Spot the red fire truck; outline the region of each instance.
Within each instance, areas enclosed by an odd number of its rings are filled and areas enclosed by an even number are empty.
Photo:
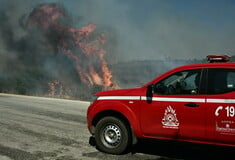
[[[195,64],[178,67],[169,71],[143,86],[143,87],[131,89],[123,89],[100,92],[94,95],[95,99],[89,107],[87,113],[88,128],[92,136],[90,138],[90,144],[96,145],[97,149],[104,152],[112,154],[122,154],[141,138],[149,138],[210,144],[215,145],[221,145],[235,147],[235,63],[231,63],[228,56],[212,56],[207,56],[208,61],[217,63],[211,63]]]

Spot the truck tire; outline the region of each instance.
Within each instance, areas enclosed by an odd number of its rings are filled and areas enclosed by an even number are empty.
[[[109,116],[110,117],[105,117],[103,118],[97,123],[95,131],[95,137],[96,145],[97,149],[103,152],[111,154],[116,154],[116,155],[120,154],[124,154],[127,150],[131,143],[131,134],[129,124],[128,126],[125,122],[118,118]]]

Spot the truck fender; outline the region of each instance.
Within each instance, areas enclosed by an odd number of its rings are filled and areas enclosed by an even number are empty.
[[[141,135],[140,123],[138,122],[138,118],[136,114],[131,110],[129,106],[123,103],[119,102],[110,101],[106,101],[104,102],[100,102],[95,105],[93,109],[93,111],[91,111],[92,115],[90,115],[94,118],[98,113],[109,110],[117,112],[121,114],[129,121],[130,125],[130,126],[136,137],[140,137]]]

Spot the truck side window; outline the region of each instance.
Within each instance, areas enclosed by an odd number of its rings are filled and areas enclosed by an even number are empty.
[[[233,69],[220,69],[216,68],[218,69],[208,69],[208,91],[207,89],[208,94],[218,94],[227,93],[233,91],[235,91],[235,70]]]
[[[175,73],[164,79],[156,84],[155,92],[156,94],[167,95],[184,95],[199,94],[199,90],[198,90],[200,83],[201,73],[201,69],[195,69],[193,70],[187,70]]]

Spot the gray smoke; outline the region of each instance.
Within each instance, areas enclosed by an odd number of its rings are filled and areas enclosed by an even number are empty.
[[[28,0],[20,1],[3,1],[0,2],[0,9],[0,57],[0,92],[36,95],[45,95],[49,92],[48,83],[56,80],[63,81],[64,84],[68,84],[76,90],[71,93],[62,93],[65,94],[74,94],[80,83],[79,78],[74,72],[74,69],[69,60],[64,58],[63,56],[57,53],[57,50],[51,41],[36,27],[29,28],[27,25],[27,20],[29,15],[33,8],[40,4],[37,2]],[[61,88],[61,85],[56,88]],[[67,92],[71,91],[68,88]]]
[[[73,88],[79,88],[79,79],[74,72],[71,62],[56,52],[56,49],[40,31],[35,28],[29,30],[26,26],[27,18],[29,14],[38,4],[49,3],[58,3],[64,7],[71,19],[67,19],[73,27],[80,28],[90,23],[95,23],[100,30],[108,33],[107,60],[109,63],[114,64],[136,60],[140,61],[144,60],[189,59],[202,59],[209,54],[222,54],[227,53],[232,56],[235,50],[234,45],[235,39],[234,32],[235,4],[231,1],[225,1],[203,0],[193,1],[181,0],[177,1],[153,0],[101,0],[97,1],[93,0],[43,0],[39,1],[35,0],[0,0],[0,7],[0,91],[9,91],[20,90],[23,94],[40,93],[44,93],[48,82],[58,79],[66,84],[72,84]],[[174,67],[179,64],[170,62],[166,62],[162,65]],[[155,69],[150,67],[145,70]],[[8,90],[3,89],[8,88]]]
[[[200,59],[204,58],[209,54],[234,54],[235,49],[233,45],[235,41],[234,31],[235,25],[234,21],[235,15],[235,3],[228,1],[203,0],[195,1],[180,0],[176,2],[172,1],[158,0],[149,0],[145,1],[135,0],[103,0],[95,1],[91,0],[85,1],[76,1],[75,5],[71,6],[73,13],[78,13],[84,16],[83,23],[87,23],[88,20],[98,24],[108,26],[115,29],[117,41],[117,50],[116,55],[118,60],[124,61],[136,59],[137,60],[163,59],[166,57],[170,57],[174,59],[191,59],[195,58]]]
[[[193,2],[185,0],[174,1],[154,0],[143,1],[137,0],[101,0],[97,1],[91,0],[47,0],[39,1],[21,0],[13,1],[1,0],[1,11],[10,6],[10,10],[6,13],[9,25],[17,26],[20,18],[25,14],[29,13],[31,9],[39,3],[50,2],[56,2],[62,4],[69,12],[73,18],[73,22],[76,27],[80,27],[92,22],[100,26],[104,26],[112,31],[109,36],[115,36],[116,39],[114,43],[112,58],[115,54],[115,61],[122,61],[149,59],[163,59],[169,57],[180,59],[197,58],[201,59],[210,54],[222,54],[226,53],[233,54],[235,49],[233,44],[235,40],[234,31],[235,23],[233,23],[235,16],[235,7],[234,2],[226,1],[201,0]],[[25,34],[21,27],[16,27],[13,34],[15,40]],[[0,42],[2,45],[2,38]]]

